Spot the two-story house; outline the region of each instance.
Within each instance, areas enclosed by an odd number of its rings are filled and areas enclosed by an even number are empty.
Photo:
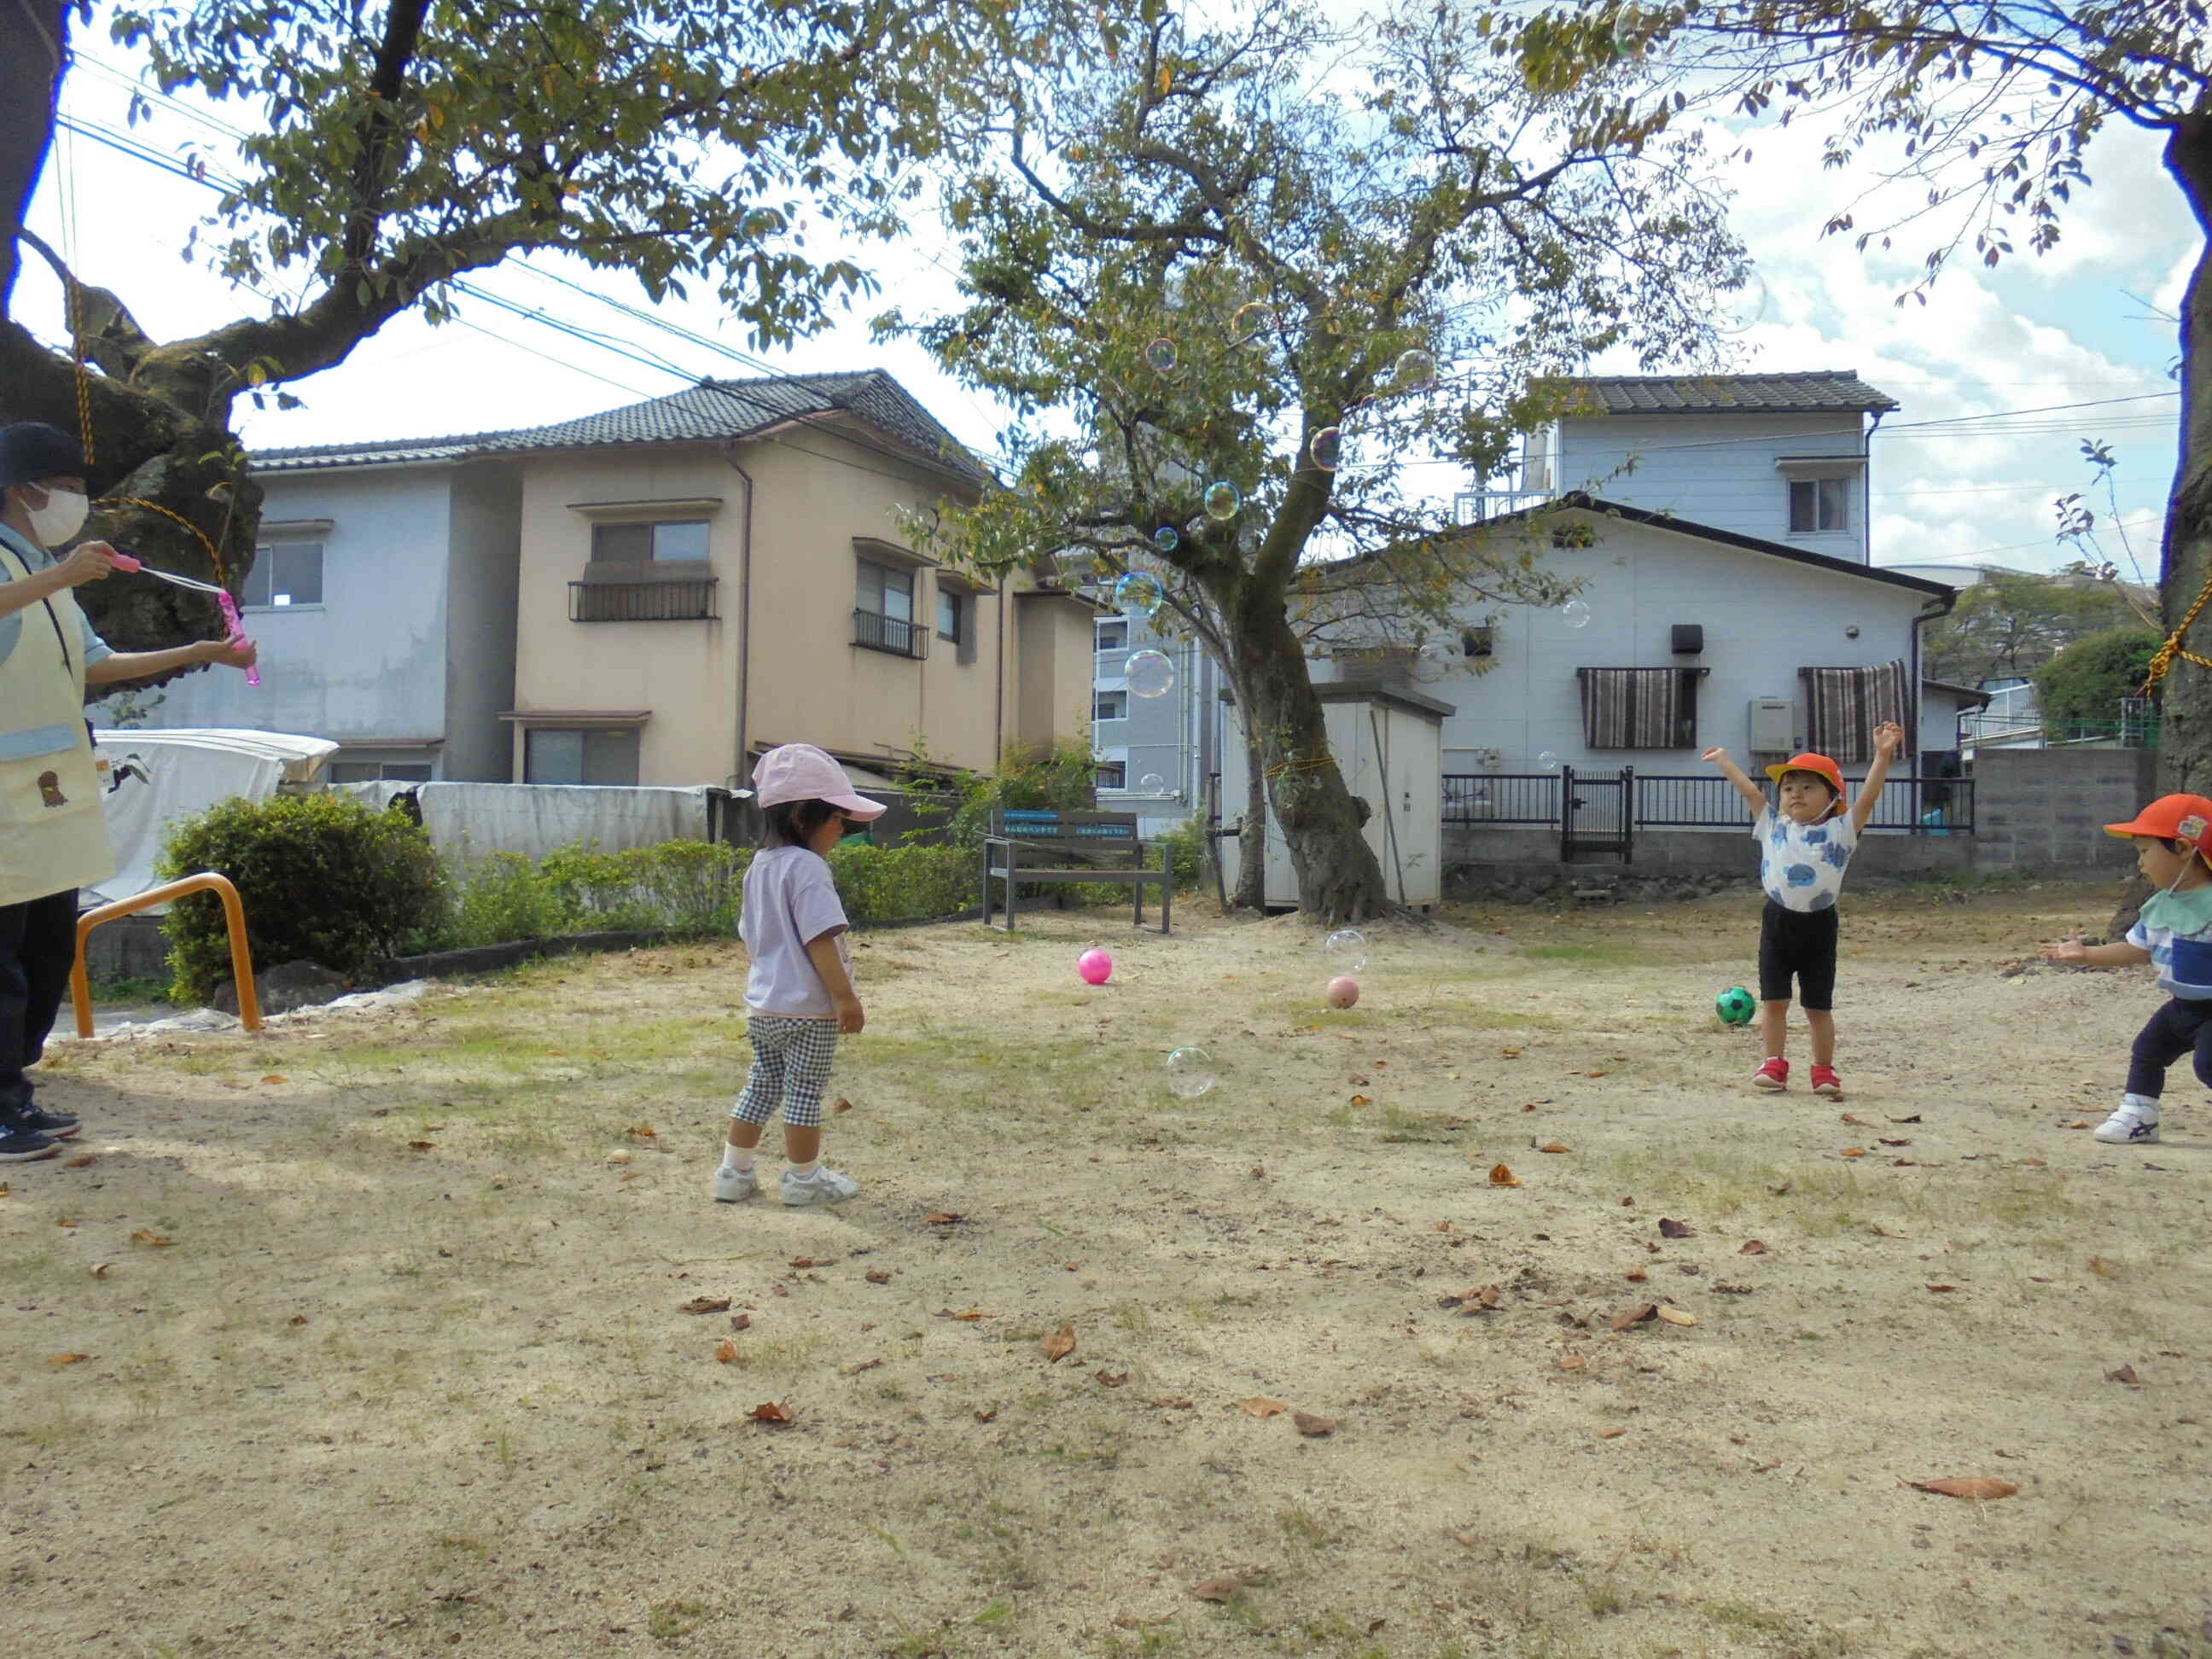
[[[909,546],[902,515],[931,513],[994,487],[988,472],[889,374],[871,372],[717,381],[576,421],[466,437],[268,451],[253,458],[265,494],[264,546],[244,596],[247,628],[262,643],[264,688],[198,676],[173,686],[157,723],[301,730],[340,741],[331,775],[599,784],[739,784],[759,751],[785,741],[808,740],[860,767],[887,767],[915,755],[988,773],[1010,752],[1084,740],[1091,710],[1092,605],[1021,570],[1000,578],[951,569]]]
[[[1208,781],[1218,770],[1219,669],[1208,653],[1191,640],[1158,633],[1145,611],[1100,615],[1096,621],[1093,744],[1101,807],[1138,814],[1142,834],[1163,833],[1207,806]],[[1159,651],[1175,665],[1174,685],[1166,695],[1143,697],[1129,688],[1126,672],[1129,656],[1142,651]]]

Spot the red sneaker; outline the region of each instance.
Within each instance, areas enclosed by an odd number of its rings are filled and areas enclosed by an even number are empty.
[[[1832,1100],[1841,1099],[1844,1092],[1837,1070],[1832,1066],[1814,1064],[1811,1069],[1811,1090],[1815,1094]]]
[[[1754,1074],[1752,1084],[1757,1089],[1766,1091],[1782,1091],[1787,1089],[1790,1067],[1786,1059],[1778,1056],[1767,1058]]]

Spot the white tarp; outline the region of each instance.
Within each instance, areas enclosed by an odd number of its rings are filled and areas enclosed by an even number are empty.
[[[236,795],[256,800],[270,798],[283,785],[313,788],[338,744],[325,738],[242,729],[173,728],[154,730],[98,729],[94,734],[98,751],[122,779],[105,797],[107,827],[119,872],[85,894],[87,902],[107,902],[137,895],[160,884],[153,870],[174,823]]]
[[[414,793],[433,846],[450,865],[459,866],[503,851],[538,859],[564,847],[594,842],[601,852],[614,852],[681,839],[704,839],[708,833],[708,787],[612,787],[455,782],[409,783],[386,781],[337,787],[381,808],[400,792]]]

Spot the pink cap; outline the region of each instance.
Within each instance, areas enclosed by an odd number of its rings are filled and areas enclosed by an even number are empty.
[[[766,751],[754,766],[755,800],[762,807],[811,799],[823,799],[856,820],[872,820],[887,811],[884,805],[855,793],[842,768],[826,751],[808,744],[788,744]]]

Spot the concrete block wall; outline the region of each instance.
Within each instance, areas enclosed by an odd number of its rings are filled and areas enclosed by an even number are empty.
[[[2053,750],[1982,750],[1972,761],[1978,866],[1984,872],[2021,873],[2058,872],[2127,873],[2134,868],[2133,844],[2103,834],[2103,824],[2127,820],[2157,794],[2155,751],[2148,750],[2071,749]]]

